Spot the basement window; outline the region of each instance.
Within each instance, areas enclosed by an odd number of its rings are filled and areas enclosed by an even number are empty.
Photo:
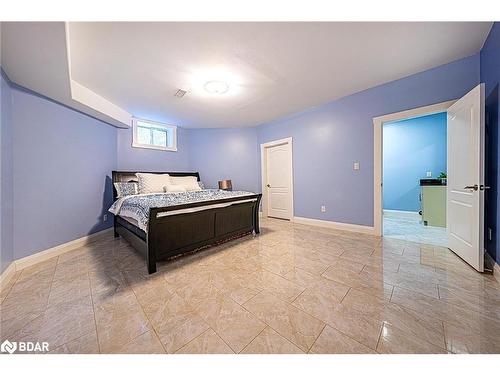
[[[133,119],[132,123],[133,127],[133,136],[132,147],[144,148],[167,151],[177,151],[177,128],[176,126],[140,119]]]

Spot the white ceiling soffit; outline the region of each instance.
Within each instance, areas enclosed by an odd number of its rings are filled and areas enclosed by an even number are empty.
[[[64,23],[21,23],[7,24],[7,58],[2,57],[2,65],[13,81],[88,113],[103,111],[115,126],[121,126],[123,114],[175,124],[184,127],[234,127],[253,126],[419,72],[477,53],[483,44],[493,23],[469,22],[406,23],[338,23],[177,23],[85,22],[68,24],[70,55],[66,49]],[[206,93],[203,85],[212,80],[225,81],[230,88],[224,95]],[[188,91],[182,98],[174,96],[178,89]],[[69,56],[71,68],[66,64]]]
[[[117,127],[128,128],[131,124],[131,114],[79,83],[73,80],[71,75],[69,39],[66,24],[62,22],[2,22],[2,67],[10,79],[15,83]]]

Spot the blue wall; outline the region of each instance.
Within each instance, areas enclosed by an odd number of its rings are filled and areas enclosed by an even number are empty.
[[[500,264],[500,254],[498,237],[499,233],[498,223],[500,223],[500,212],[497,211],[500,206],[500,201],[498,185],[499,173],[498,167],[499,163],[498,144],[499,146],[499,132],[498,132],[500,105],[499,95],[500,73],[500,22],[495,22],[485,43],[481,52],[481,81],[485,83],[486,119],[486,185],[492,187],[485,196],[485,215],[486,213],[485,226],[486,232],[485,239],[487,251],[498,264]],[[487,228],[491,228],[493,233],[492,239],[488,240]]]
[[[295,216],[371,226],[373,225],[373,163],[373,117],[455,99],[461,97],[479,83],[479,53],[460,60],[339,99],[323,106],[260,126],[258,130],[258,144],[286,137],[293,137],[294,193]],[[360,171],[354,171],[352,164],[356,161],[360,162]],[[326,205],[327,211],[323,213],[319,212],[321,205]]]
[[[14,259],[13,248],[13,167],[12,158],[13,154],[12,137],[12,113],[11,90],[8,82],[1,73],[0,97],[1,95],[0,111],[1,115],[0,122],[0,166],[1,170],[0,177],[0,272],[4,271]]]
[[[231,179],[233,184],[234,189],[254,191],[259,191],[262,189],[257,185],[259,169],[258,158],[257,132],[255,128],[239,128],[237,129],[194,129],[190,130],[190,142],[191,166],[193,170],[200,171],[201,178],[207,187],[217,187],[218,180],[225,179]]]
[[[385,124],[383,128],[383,209],[419,212],[420,208],[419,196],[420,192],[419,179],[426,178],[426,172],[431,170],[433,178],[437,178],[442,171],[446,173],[447,165],[447,116],[445,112],[427,116]]]
[[[18,87],[12,87],[13,167],[14,206],[13,223],[14,260],[101,230],[111,226],[112,221],[102,222],[102,216],[112,203],[112,194],[110,176],[111,171],[116,168],[117,133],[116,129],[97,120]]]

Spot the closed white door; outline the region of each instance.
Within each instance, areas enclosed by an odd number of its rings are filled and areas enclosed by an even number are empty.
[[[267,190],[267,214],[271,217],[286,219],[290,220],[292,217],[292,210],[291,203],[292,197],[291,184],[292,186],[291,171],[292,166],[291,159],[291,145],[288,143],[267,147],[266,148],[266,183],[265,187]]]
[[[447,218],[449,243],[450,249],[478,271],[484,272],[484,235],[483,231],[484,193],[484,84],[480,84],[460,99],[448,109],[448,175]]]

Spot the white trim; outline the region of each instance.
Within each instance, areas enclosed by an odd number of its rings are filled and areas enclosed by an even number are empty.
[[[266,156],[265,149],[267,148],[285,144],[289,144],[290,148],[290,182],[291,180],[290,189],[290,200],[289,204],[290,210],[290,216],[289,220],[293,220],[294,216],[294,198],[293,187],[294,183],[293,174],[293,141],[292,137],[290,137],[281,139],[261,144],[260,146],[261,150],[261,172],[262,210],[262,217],[268,217],[267,202],[267,196],[266,181],[265,176],[267,175],[266,170]]]
[[[457,100],[452,100],[450,101],[444,102],[408,110],[376,117],[373,118],[374,130],[374,231],[377,236],[382,236],[382,217],[383,213],[382,206],[382,154],[383,150],[382,139],[382,127],[383,123],[393,121],[403,120],[446,111]]]
[[[110,228],[67,242],[57,246],[53,247],[23,258],[21,258],[15,261],[16,265],[16,270],[21,270],[25,268],[44,261],[53,257],[58,256],[65,253],[76,249],[82,246],[90,243],[95,241],[101,237],[111,232],[114,228]]]
[[[16,271],[16,266],[15,261],[14,261],[9,264],[9,265],[0,275],[0,291],[4,286],[8,284],[11,278],[12,278]]]
[[[132,147],[164,151],[168,151],[177,152],[177,126],[168,124],[137,118],[132,118]],[[139,121],[148,124],[153,125],[159,128],[167,130],[167,144],[168,142],[168,131],[172,131],[172,146],[169,147],[159,146],[148,144],[144,144],[136,142],[137,136],[137,122]]]
[[[486,250],[484,250],[485,258],[485,266],[492,269],[494,278],[495,278],[498,283],[500,283],[500,266],[490,255]]]
[[[321,227],[352,232],[360,233],[364,234],[375,235],[374,227],[362,225],[353,224],[329,221],[295,216],[293,218],[293,222],[298,224],[302,224]]]
[[[107,235],[113,231],[113,228],[110,228],[73,240],[51,248],[41,251],[29,256],[18,259],[12,262],[0,276],[1,285],[4,285],[12,277],[15,272],[36,264],[71,251],[88,244],[94,242],[102,237]]]

